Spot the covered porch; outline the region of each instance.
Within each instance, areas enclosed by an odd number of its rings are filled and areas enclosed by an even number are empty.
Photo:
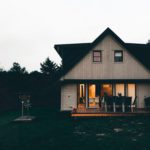
[[[123,112],[125,109],[124,105],[132,105],[132,104],[136,105],[136,108],[139,105],[137,100],[136,89],[136,84],[134,83],[94,83],[84,83],[82,84],[77,84],[77,108],[80,109],[93,109],[100,108],[98,109],[107,111],[108,105],[112,108],[113,105],[113,109],[115,113],[116,106],[121,105],[123,108]],[[120,97],[117,96],[121,95],[120,96]]]
[[[148,99],[144,96],[142,103],[143,107],[141,107],[141,102],[139,101],[137,85],[136,83],[125,83],[120,83],[82,83],[77,85],[77,108],[74,108],[71,114],[71,115],[75,117],[78,116],[129,116],[146,115],[150,115],[149,104],[146,106],[145,104],[146,104],[144,99]]]

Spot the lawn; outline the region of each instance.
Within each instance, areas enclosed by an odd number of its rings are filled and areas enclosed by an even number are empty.
[[[4,112],[0,114],[0,150],[62,150],[60,149],[69,150],[86,150],[90,149],[95,150],[95,149],[108,150],[131,150],[129,149],[143,150],[150,149],[150,117],[131,117],[113,118],[109,117],[105,118],[93,118],[75,119],[71,118],[49,108],[38,108],[34,109],[30,112],[38,118],[35,121],[26,123],[16,123],[11,121],[20,115],[18,111],[14,111]]]

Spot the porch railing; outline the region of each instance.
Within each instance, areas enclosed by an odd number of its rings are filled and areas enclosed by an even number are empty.
[[[122,112],[126,112],[127,110],[133,112],[136,107],[136,98],[137,98],[136,96],[133,102],[132,101],[132,97],[120,96],[122,97],[115,96],[109,97],[111,96],[106,96],[105,98],[104,96],[104,101],[102,103],[102,110],[103,108],[105,112],[106,112],[111,109],[112,109],[113,113],[114,112],[118,111],[116,110],[121,108]]]
[[[93,109],[89,110],[91,109],[86,109],[85,107],[81,108],[80,107],[76,110],[75,108],[73,111],[74,112],[88,112],[86,111],[91,112],[89,111],[96,112],[124,112],[122,113],[127,112],[132,112],[137,108],[136,104],[137,102],[137,98],[136,96],[133,102],[132,101],[132,97],[122,96],[105,96],[101,101],[101,107],[99,108]]]

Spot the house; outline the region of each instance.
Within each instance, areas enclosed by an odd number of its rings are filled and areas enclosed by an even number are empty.
[[[126,96],[131,97],[133,102],[136,96],[137,100],[136,107],[139,108],[145,108],[144,99],[146,97],[150,97],[150,43],[144,44],[126,43],[109,28],[107,28],[104,32],[91,43],[67,44],[63,44],[55,45],[54,47],[62,59],[63,67],[62,75],[61,79],[61,111],[70,111],[75,108],[90,109],[101,109],[102,106],[101,101],[105,93],[109,96],[117,96],[119,92],[122,96]]]

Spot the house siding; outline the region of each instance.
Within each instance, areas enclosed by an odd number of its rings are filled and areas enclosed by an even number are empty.
[[[106,36],[103,40],[92,49],[88,54],[71,69],[62,79],[150,79],[150,71],[146,68],[145,68],[143,64],[142,64],[123,47],[114,39],[110,36]],[[93,56],[92,51],[95,50],[102,50],[102,63],[94,63],[93,60]],[[123,50],[123,62],[117,63],[114,62],[114,50]]]
[[[137,84],[136,88],[137,86],[137,92],[136,90],[137,96],[137,107],[140,108],[144,108],[145,104],[144,106],[144,98],[146,97],[150,97],[150,84]]]
[[[63,85],[61,88],[61,111],[65,110],[66,111],[72,110],[72,108],[77,108],[77,85],[73,84],[66,84],[68,85]]]

